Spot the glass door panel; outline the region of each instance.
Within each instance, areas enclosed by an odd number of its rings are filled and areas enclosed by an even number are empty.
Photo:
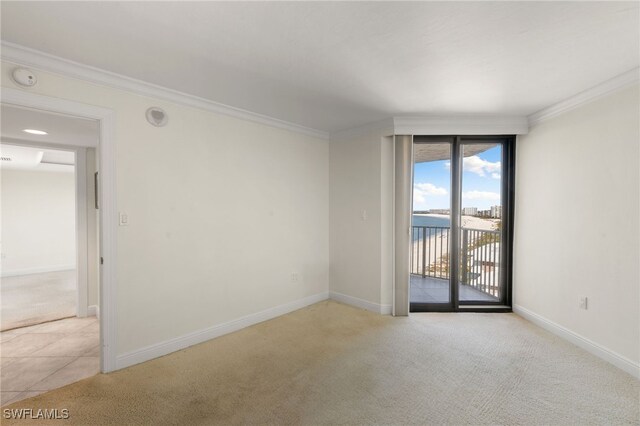
[[[451,227],[451,158],[453,138],[414,138],[413,203],[412,225],[411,229],[412,243],[410,266],[410,302],[412,307],[419,306],[424,308],[430,305],[452,307],[449,252],[452,246]]]
[[[502,187],[502,167],[503,147],[501,143],[479,142],[462,142],[460,149],[462,160],[460,195],[461,203],[459,237],[459,270],[458,297],[460,304],[488,304],[499,303],[503,300],[502,269]]]

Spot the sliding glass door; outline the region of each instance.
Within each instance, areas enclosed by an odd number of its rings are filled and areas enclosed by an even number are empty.
[[[511,235],[514,137],[496,136],[414,136],[414,150],[412,235],[410,295],[411,311],[506,310],[510,310]]]
[[[427,143],[416,143],[414,138],[413,207],[411,239],[410,280],[410,304],[432,305],[436,308],[451,306],[450,270],[451,234],[451,176],[450,169],[453,144],[450,138],[432,139]]]

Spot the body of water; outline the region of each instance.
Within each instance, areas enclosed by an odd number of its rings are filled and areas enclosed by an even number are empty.
[[[412,226],[444,227],[445,228],[450,227],[450,218],[446,217],[439,216],[423,215],[413,215],[412,220]],[[434,236],[439,235],[442,231],[441,229],[437,230],[431,228],[428,235]],[[422,231],[414,230],[413,235],[413,241],[419,239]]]
[[[413,215],[413,221],[412,226],[423,226],[444,227],[450,227],[450,219],[447,217],[424,215]]]

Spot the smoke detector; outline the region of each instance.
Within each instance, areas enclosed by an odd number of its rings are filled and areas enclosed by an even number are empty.
[[[164,110],[158,107],[151,107],[147,109],[146,114],[147,121],[154,126],[159,127],[166,125],[168,121],[168,117]]]
[[[13,70],[12,75],[13,80],[19,85],[25,87],[32,87],[36,85],[37,81],[37,76],[31,70],[24,68],[17,68]]]

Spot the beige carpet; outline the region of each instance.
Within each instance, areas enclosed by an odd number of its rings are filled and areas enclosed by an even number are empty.
[[[333,302],[323,302],[290,314],[167,356],[108,375],[100,375],[6,407],[69,409],[71,419],[60,424],[173,424],[196,425],[225,424],[549,424],[639,424],[639,380],[512,314],[415,314],[408,318],[381,316]],[[29,422],[3,420],[3,424],[25,424]],[[51,424],[40,420],[32,424]]]

